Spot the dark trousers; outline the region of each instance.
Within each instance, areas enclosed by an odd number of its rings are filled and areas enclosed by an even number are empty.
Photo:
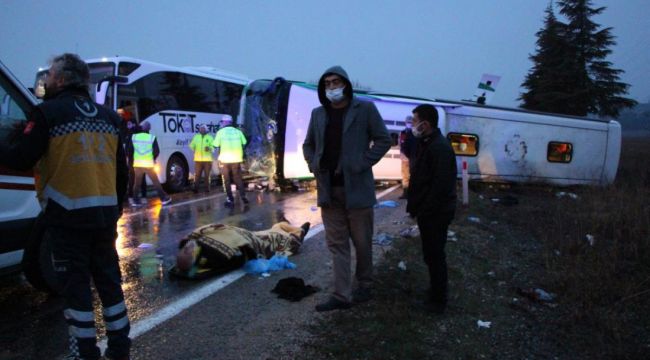
[[[133,198],[134,191],[135,178],[135,174],[133,166],[129,163],[129,174],[128,178],[127,197],[129,198]],[[144,178],[143,178],[141,182],[141,197],[146,197],[146,182]]]
[[[236,185],[242,199],[246,198],[245,191],[241,174],[240,165],[242,163],[220,163],[220,167],[222,179],[224,190],[227,195],[227,198],[231,201],[235,200],[234,199],[231,188],[231,184],[233,181]]]
[[[448,280],[445,246],[447,239],[447,233],[448,227],[453,218],[453,214],[433,214],[431,215],[418,215],[417,220],[422,243],[423,259],[429,270],[431,291],[431,300],[441,304],[447,304]]]
[[[122,289],[118,255],[115,246],[115,228],[94,230],[59,228],[50,227],[45,230],[44,241],[49,241],[52,251],[51,260],[65,299],[64,315],[69,328],[71,352],[84,359],[100,359],[100,351],[96,344],[96,336],[91,281],[93,282],[100,298],[102,305],[108,340],[107,354],[114,358],[128,356],[131,342],[128,336],[130,327]]]
[[[167,193],[163,189],[160,183],[157,175],[153,168],[147,168],[135,167],[134,170],[135,174],[134,197],[137,203],[138,200],[139,202],[140,194],[139,195],[141,183],[143,182],[145,174],[150,178],[161,200],[168,198]]]
[[[202,173],[204,174],[204,180],[206,187],[207,191],[210,191],[210,173],[212,166],[212,162],[200,161],[195,161],[195,170],[194,191],[198,191],[200,181]]]

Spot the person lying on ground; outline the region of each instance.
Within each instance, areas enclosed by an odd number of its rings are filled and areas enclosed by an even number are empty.
[[[249,260],[262,257],[267,259],[276,254],[290,256],[297,253],[311,224],[307,222],[299,227],[292,226],[286,220],[273,225],[270,229],[259,231],[251,231],[237,227],[221,224],[210,224],[197,229],[180,241],[175,267],[170,270],[175,275],[188,278],[202,278],[212,275],[227,272],[241,267]]]

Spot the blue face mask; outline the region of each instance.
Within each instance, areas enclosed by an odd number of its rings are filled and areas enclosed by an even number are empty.
[[[341,87],[334,89],[326,90],[326,97],[333,103],[338,103],[342,101],[345,97],[343,91],[345,87]]]

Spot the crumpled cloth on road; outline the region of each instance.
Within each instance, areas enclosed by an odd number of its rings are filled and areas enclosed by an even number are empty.
[[[317,287],[305,284],[303,279],[296,277],[290,277],[279,280],[275,287],[270,291],[277,294],[279,298],[285,299],[294,302],[300,301],[301,299],[314,293],[321,290]]]

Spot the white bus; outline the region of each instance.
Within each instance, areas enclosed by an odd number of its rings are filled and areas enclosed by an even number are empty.
[[[619,122],[529,111],[518,109],[481,105],[474,103],[427,99],[368,92],[354,91],[357,97],[374,102],[394,140],[393,146],[373,170],[376,180],[401,179],[401,162],[397,137],[405,125],[404,120],[417,105],[426,103],[435,106],[439,114],[439,127],[456,152],[460,177],[462,169],[462,161],[466,162],[470,179],[488,181],[546,183],[558,185],[605,185],[613,182],[617,171],[621,146],[621,128]],[[243,126],[250,139],[247,149],[247,169],[257,175],[278,179],[313,178],[303,158],[302,148],[312,109],[320,105],[315,85],[276,78],[272,80],[257,80],[250,83],[243,104]]]
[[[91,91],[96,101],[118,112],[124,117],[131,117],[137,124],[147,120],[151,125],[151,133],[157,137],[160,150],[156,168],[160,180],[169,191],[174,192],[181,191],[188,181],[188,177],[194,175],[193,155],[188,145],[201,124],[207,125],[209,132],[216,133],[222,115],[229,114],[236,120],[239,114],[241,95],[249,81],[246,76],[209,67],[176,67],[128,57],[113,57],[87,60],[91,78]],[[38,94],[43,75],[48,70],[40,70],[36,78],[35,93]]]

